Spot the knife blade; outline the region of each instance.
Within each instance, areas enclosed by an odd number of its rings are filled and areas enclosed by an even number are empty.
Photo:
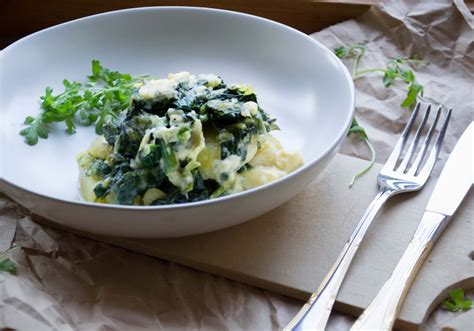
[[[474,181],[473,158],[473,139],[474,123],[472,122],[464,132],[449,157],[442,171],[426,208],[426,210],[449,216],[453,215],[458,206],[461,202]]]
[[[411,241],[389,279],[385,283],[374,299],[354,324],[350,330],[391,330],[401,307],[404,299],[414,280],[418,271],[424,262],[435,242],[451,219],[451,217],[459,206],[473,184],[473,156],[474,122],[472,122],[460,138],[448,159],[427,205],[426,209]]]

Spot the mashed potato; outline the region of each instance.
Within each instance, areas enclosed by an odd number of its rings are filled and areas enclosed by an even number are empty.
[[[184,72],[169,75],[167,79],[151,79],[139,84],[128,111],[122,118],[108,118],[103,127],[103,135],[96,139],[89,149],[78,155],[80,194],[85,201],[119,204],[152,205],[199,201],[245,190],[268,183],[284,176],[302,165],[303,161],[299,153],[288,153],[269,132],[278,129],[274,120],[259,106],[253,89],[247,85],[226,85],[220,77],[212,74],[195,76]]]

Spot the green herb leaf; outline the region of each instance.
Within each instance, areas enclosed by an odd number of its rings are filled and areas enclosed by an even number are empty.
[[[388,87],[388,86],[392,85],[395,80],[397,75],[396,71],[395,71],[391,69],[387,69],[384,74],[383,78],[383,82],[384,86]]]
[[[25,119],[25,123],[30,126],[20,131],[20,135],[24,136],[27,144],[31,145],[35,145],[38,141],[39,137],[46,139],[49,133],[49,128],[48,124],[43,122],[40,118],[35,119],[30,116]]]
[[[415,81],[415,77],[412,71],[413,70],[400,70],[400,74],[401,78],[407,83],[410,83]]]
[[[9,253],[10,253],[15,250],[19,249],[21,247],[15,246],[17,247],[12,247],[9,249],[5,251],[0,253],[0,273],[3,272],[7,272],[12,274],[16,274],[17,270],[16,264],[10,259],[4,257]]]
[[[409,84],[408,87],[407,97],[401,102],[401,107],[409,107],[415,103],[418,96],[423,93],[423,86],[416,81],[416,78],[412,70],[402,67],[407,63],[426,63],[426,61],[419,60],[416,56],[409,58],[396,57],[388,61],[385,69],[379,68],[373,68],[357,71],[362,56],[366,53],[367,49],[364,45],[356,44],[349,47],[342,46],[334,49],[336,56],[340,58],[354,58],[352,74],[353,78],[366,73],[380,72],[384,73],[382,81],[384,86],[388,87],[394,84],[397,79]],[[366,143],[372,154],[371,160],[368,166],[356,174],[351,182],[350,187],[356,179],[369,170],[375,161],[375,151],[366,133],[364,128],[359,125],[355,117],[354,117],[348,134],[358,134]]]
[[[407,97],[401,102],[401,107],[409,107],[416,102],[418,95],[422,95],[423,91],[423,87],[416,79],[415,75],[412,70],[404,67],[405,64],[410,63],[428,63],[416,58],[407,58],[397,57],[389,60],[386,65],[386,69],[378,68],[374,68],[357,71],[358,65],[362,56],[366,50],[365,46],[359,45],[355,45],[349,48],[344,47],[336,48],[334,52],[338,52],[340,58],[355,57],[353,72],[353,77],[359,76],[363,74],[374,72],[383,72],[383,77],[382,81],[384,86],[388,87],[394,84],[397,79],[402,81],[407,84],[409,84],[408,88]]]
[[[335,55],[339,58],[343,58],[347,56],[348,52],[348,48],[342,46],[335,49],[334,50]]]
[[[375,150],[372,144],[369,139],[367,134],[364,128],[360,126],[356,118],[354,117],[353,117],[351,126],[349,130],[349,134],[353,133],[359,135],[360,138],[365,142],[371,153],[371,159],[369,163],[366,167],[362,169],[353,176],[349,185],[350,188],[354,184],[355,180],[364,174],[371,169],[371,168],[375,162],[376,154]]]
[[[357,124],[354,125],[350,127],[349,133],[356,133],[360,135],[362,139],[367,138],[367,135],[365,129]],[[354,119],[355,121],[355,118]]]
[[[26,141],[30,146],[38,143],[39,138],[47,138],[50,131],[49,124],[55,122],[65,122],[67,133],[72,134],[76,133],[76,124],[89,125],[96,124],[96,133],[101,133],[103,124],[108,116],[116,117],[129,106],[132,94],[136,89],[136,83],[141,81],[144,77],[135,77],[105,68],[96,60],[92,60],[92,75],[87,77],[88,81],[83,84],[63,79],[64,91],[56,95],[53,94],[53,88],[46,87],[45,94],[40,98],[41,104],[41,113],[35,118],[29,115],[23,123],[28,126],[20,131],[20,135],[24,136]]]
[[[9,258],[5,258],[7,259],[0,260],[0,272],[7,272],[12,274],[16,274],[17,270],[16,264],[11,260]]]
[[[468,299],[464,299],[464,293],[465,293],[464,289],[460,288],[452,290],[449,294],[450,299],[445,300],[442,305],[444,309],[448,310],[452,312],[456,312],[460,310],[467,310],[471,308],[472,306],[472,300]]]
[[[102,72],[103,68],[98,60],[93,60],[92,63],[92,76],[95,77],[99,76],[100,72]]]
[[[409,85],[408,90],[407,97],[405,98],[401,104],[401,107],[409,107],[416,102],[417,96],[423,92],[423,86],[418,83],[419,82],[414,81]]]
[[[65,121],[65,122],[67,126],[67,130],[66,128],[67,133],[72,134],[74,134],[76,131],[76,127],[72,119],[71,118],[67,118]]]
[[[353,117],[350,129],[348,134],[353,133],[355,133],[361,136],[362,139],[367,138],[369,138],[368,137],[364,128],[360,126],[356,118],[354,117]]]

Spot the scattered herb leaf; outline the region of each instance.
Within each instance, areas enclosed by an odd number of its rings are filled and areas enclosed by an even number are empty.
[[[20,248],[18,247],[13,247],[4,252],[0,253],[0,273],[2,272],[6,272],[12,274],[16,274],[17,270],[16,264],[10,259],[8,258],[4,258],[5,255],[13,251],[14,250]]]
[[[409,107],[416,102],[416,99],[419,93],[421,96],[423,91],[423,86],[419,84],[416,80],[413,80],[410,84],[408,88],[408,92],[407,96],[403,101],[401,105],[401,107],[405,108]]]
[[[371,153],[371,159],[369,163],[366,167],[354,174],[349,184],[349,187],[352,187],[356,180],[370,170],[375,162],[376,154],[375,150],[371,142],[368,137],[366,132],[364,128],[360,126],[356,118],[357,117],[353,117],[350,129],[349,130],[348,135],[352,133],[358,134],[361,139],[365,142],[369,149]]]
[[[412,70],[404,67],[405,63],[427,63],[418,59],[416,55],[411,58],[403,58],[399,57],[391,59],[387,62],[386,68],[371,68],[358,71],[358,67],[362,56],[366,53],[367,49],[364,45],[356,44],[349,47],[342,46],[334,49],[335,54],[339,59],[354,58],[352,73],[352,78],[355,79],[361,75],[373,72],[378,72],[383,73],[382,81],[385,87],[389,87],[398,79],[408,84],[408,90],[406,98],[401,102],[401,107],[407,108],[415,104],[418,96],[423,94],[423,86],[417,80]],[[376,153],[374,148],[364,128],[360,126],[356,118],[354,117],[348,134],[357,134],[367,145],[371,153],[371,159],[368,166],[354,175],[349,185],[350,187],[354,184],[355,180],[367,172],[371,168],[375,161]]]
[[[341,59],[348,58],[354,58],[352,74],[353,78],[356,78],[361,75],[372,72],[380,72],[384,74],[382,80],[384,85],[387,87],[393,84],[398,79],[408,84],[408,88],[407,97],[401,102],[401,107],[406,108],[414,104],[418,95],[422,95],[423,91],[423,87],[417,80],[412,70],[403,66],[406,64],[411,64],[426,63],[426,61],[419,60],[416,56],[409,58],[405,58],[399,57],[391,59],[387,62],[385,69],[381,68],[373,68],[357,71],[362,56],[366,53],[367,49],[365,46],[357,44],[349,47],[339,47],[334,50],[335,54]]]
[[[35,118],[28,116],[23,123],[30,126],[21,130],[20,135],[24,136],[26,141],[29,145],[33,145],[37,144],[39,136],[40,137],[45,139],[48,138],[49,128],[47,123],[43,122],[42,117]]]
[[[7,258],[0,261],[0,272],[7,272],[12,274],[16,274],[17,269],[16,265],[13,261],[8,258]]]
[[[464,293],[465,293],[464,289],[460,288],[452,290],[449,294],[450,299],[445,300],[442,304],[443,308],[452,312],[456,312],[460,310],[469,310],[472,306],[472,300],[468,299],[464,299]]]

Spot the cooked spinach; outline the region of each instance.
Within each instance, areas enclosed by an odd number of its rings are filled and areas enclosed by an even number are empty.
[[[201,175],[199,171],[194,171],[194,181],[193,190],[186,194],[182,194],[178,189],[174,188],[168,191],[167,197],[163,199],[155,200],[151,205],[161,205],[175,203],[179,203],[192,202],[204,200],[209,199],[213,193],[219,188],[219,184],[213,180],[204,180]]]
[[[99,159],[95,159],[92,163],[90,167],[86,172],[88,176],[95,176],[104,177],[110,173],[111,169],[109,165],[103,160]]]
[[[146,145],[144,149],[140,152],[139,153],[139,159],[141,163],[141,165],[145,168],[152,168],[158,166],[158,164],[162,154],[160,148],[155,144],[148,144],[150,145]]]
[[[156,189],[146,197],[147,203],[156,205],[204,200],[224,193],[229,188],[222,186],[224,182],[232,180],[235,172],[250,167],[245,164],[250,144],[260,144],[259,137],[279,128],[274,121],[258,104],[256,95],[251,87],[244,85],[227,85],[216,75],[202,75],[191,78],[189,74],[179,73],[174,76],[176,81],[140,79],[108,70],[93,62],[93,74],[85,86],[93,85],[95,89],[104,82],[107,89],[100,102],[90,102],[94,109],[84,109],[79,113],[87,115],[86,121],[94,122],[110,148],[110,153],[105,160],[94,160],[86,171],[86,175],[100,178],[93,190],[97,199],[108,199],[117,204],[140,204],[149,189]],[[197,157],[204,145],[203,133],[215,132],[220,154],[216,157],[222,161],[236,154],[241,162],[236,166],[234,157],[228,168],[222,169],[216,178],[203,178]],[[72,103],[76,100],[95,100],[91,92],[80,83],[67,83],[65,87]],[[50,110],[38,118],[29,120],[30,128],[42,137],[48,133],[42,128],[54,119]],[[52,91],[47,91],[46,101],[55,106],[67,95],[52,96]]]
[[[137,195],[142,194],[146,190],[147,184],[140,175],[137,171],[131,171],[120,175],[122,176],[117,177],[111,187],[110,191],[114,194],[116,203],[129,205],[133,204],[135,199]]]
[[[162,139],[157,139],[155,140],[158,144],[158,148],[160,152],[161,156],[162,164],[162,168],[165,173],[168,173],[175,170],[177,168],[178,164],[175,154],[171,145],[166,144],[164,140]]]
[[[221,159],[224,159],[231,155],[236,155],[240,156],[243,161],[246,157],[247,151],[246,145],[249,145],[252,135],[252,131],[247,128],[240,129],[235,129],[223,132],[226,134],[219,134],[224,138],[221,138]]]
[[[145,133],[140,127],[136,125],[135,119],[134,119],[123,122],[121,126],[119,134],[115,141],[116,141],[117,149],[119,154],[126,158],[133,158],[137,153],[141,142]]]

